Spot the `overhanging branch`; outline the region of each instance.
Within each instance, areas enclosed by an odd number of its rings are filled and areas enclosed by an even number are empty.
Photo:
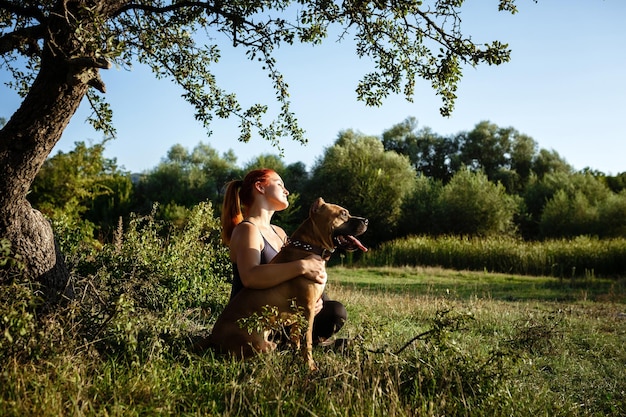
[[[4,9],[12,14],[17,15],[21,17],[35,19],[40,22],[43,22],[45,19],[45,15],[40,9],[35,6],[29,6],[27,7],[21,6],[12,1],[0,0],[0,8]]]
[[[162,14],[186,8],[198,8],[210,11],[213,13],[221,15],[232,21],[238,21],[242,20],[242,16],[226,11],[221,7],[222,3],[221,1],[216,1],[214,5],[207,2],[193,1],[181,1],[165,6],[155,6],[143,4],[132,3],[124,5],[111,14],[113,18],[128,11],[135,10],[139,10],[155,14]]]
[[[0,56],[23,47],[28,49],[31,54],[35,54],[39,52],[39,47],[36,42],[44,37],[44,30],[42,25],[32,26],[18,29],[12,32],[0,36]]]
[[[163,14],[187,8],[194,8],[201,9],[222,17],[233,23],[233,42],[235,47],[238,43],[237,38],[237,32],[236,28],[245,26],[256,27],[253,23],[244,19],[243,15],[224,10],[222,1],[215,1],[212,5],[208,2],[194,1],[181,1],[165,6],[155,6],[143,4],[132,3],[124,5],[112,13],[113,18],[131,10],[138,11],[142,11],[153,14]]]

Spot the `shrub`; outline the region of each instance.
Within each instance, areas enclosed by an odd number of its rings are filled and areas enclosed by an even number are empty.
[[[598,217],[599,224],[597,228],[599,235],[605,237],[622,237],[626,238],[626,190],[614,195],[610,196],[604,203],[600,205]]]
[[[231,274],[231,267],[226,248],[221,244],[219,220],[215,218],[211,203],[200,203],[192,209],[186,224],[181,231],[155,219],[156,206],[151,215],[141,217],[132,215],[128,227],[125,231],[119,226],[112,243],[105,245],[93,260],[83,265],[86,270],[98,268],[92,275],[102,282],[103,288],[118,295],[125,293],[139,307],[157,310],[172,309],[177,310],[202,306],[224,297],[222,285]]]
[[[65,249],[70,252],[73,269],[72,280],[77,297],[52,311],[41,312],[37,291],[17,277],[14,282],[3,285],[0,301],[0,359],[10,357],[24,360],[45,356],[61,349],[66,352],[92,350],[104,354],[136,361],[153,357],[167,351],[178,351],[189,339],[190,335],[202,330],[200,323],[227,300],[229,286],[227,279],[232,275],[227,249],[221,243],[219,222],[215,217],[210,203],[201,203],[192,209],[187,222],[181,230],[155,219],[156,206],[151,215],[141,217],[132,215],[127,228],[123,227],[121,220],[112,242],[100,247],[88,246],[86,251],[80,224],[74,224],[68,219],[62,222],[55,222],[56,232]],[[0,252],[1,262],[16,262],[5,249],[5,244]]]
[[[440,232],[439,220],[436,216],[436,207],[443,189],[443,186],[441,182],[422,175],[418,175],[415,180],[414,189],[407,198],[403,201],[402,210],[402,217],[400,223],[403,227],[398,230],[399,237],[418,234],[436,234]]]
[[[484,173],[474,173],[468,170],[460,170],[443,189],[438,202],[438,222],[443,233],[476,236],[490,236],[502,234],[509,234],[515,231],[513,221],[518,205],[514,197],[507,194],[505,188],[500,184],[491,183]]]
[[[540,228],[542,237],[570,237],[593,233],[595,225],[598,219],[598,212],[596,207],[592,206],[590,202],[581,191],[577,191],[571,197],[563,190],[558,190],[552,198],[547,202],[540,219]]]

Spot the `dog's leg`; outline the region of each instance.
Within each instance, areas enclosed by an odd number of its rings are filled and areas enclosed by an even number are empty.
[[[306,361],[308,366],[311,371],[315,371],[318,369],[316,364],[313,358],[312,350],[313,344],[313,324],[315,313],[315,303],[311,305],[306,306],[304,313],[307,320],[308,324],[305,336],[305,343],[301,345],[301,350],[303,357]]]
[[[302,333],[301,332],[301,324],[300,315],[296,313],[288,312],[283,312],[280,316],[282,325],[281,328],[281,334],[288,342],[295,351],[299,350],[301,346]]]

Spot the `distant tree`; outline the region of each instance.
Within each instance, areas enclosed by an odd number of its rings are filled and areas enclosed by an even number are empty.
[[[450,182],[443,188],[437,206],[437,212],[438,223],[443,233],[460,235],[477,236],[490,236],[506,234],[511,234],[515,233],[514,216],[518,209],[519,203],[516,198],[507,194],[503,186],[489,181],[486,174],[465,169],[457,172]]]
[[[598,221],[599,223],[597,228],[599,232],[598,235],[601,237],[622,237],[626,238],[626,190],[622,190],[621,192],[611,195],[599,206]]]
[[[189,152],[181,145],[177,144],[170,148],[166,157],[155,167],[142,174],[136,186],[136,193],[139,200],[143,203],[140,211],[149,212],[155,202],[164,205],[171,203],[182,206],[189,207],[208,197],[210,187],[207,179],[200,166],[191,163]]]
[[[443,185],[441,181],[419,174],[415,177],[415,184],[411,192],[403,202],[402,207],[402,216],[400,222],[402,226],[397,229],[398,237],[421,234],[440,234],[442,229],[439,223],[440,219],[437,216],[438,207],[443,189]]]
[[[606,176],[605,181],[611,190],[616,193],[620,193],[624,190],[626,190],[626,171],[621,173],[614,176]]]
[[[576,190],[572,193],[568,193],[565,189],[559,189],[551,199],[547,201],[540,218],[540,225],[541,237],[546,238],[552,238],[571,237],[588,234],[593,234],[593,227],[598,219],[598,215],[597,208],[591,205],[589,201],[580,190]]]
[[[286,169],[285,164],[283,160],[280,156],[272,154],[263,154],[254,158],[244,166],[243,171],[247,172],[254,169],[267,168],[273,169],[281,176],[285,173]]]
[[[456,99],[455,91],[465,65],[499,64],[510,60],[508,46],[497,41],[474,43],[471,36],[461,32],[460,2],[456,0],[438,0],[434,4],[411,1],[381,2],[204,1],[54,0],[36,2],[11,0],[0,0],[0,69],[13,78],[11,84],[23,98],[23,102],[0,131],[0,235],[11,242],[13,250],[24,259],[26,276],[43,284],[52,298],[66,288],[69,274],[55,245],[53,233],[46,219],[28,204],[26,197],[33,180],[81,103],[89,103],[93,108],[92,124],[109,135],[114,133],[110,108],[103,98],[106,88],[99,73],[115,64],[127,68],[136,63],[148,65],[157,78],[169,78],[182,87],[184,99],[193,105],[198,121],[209,127],[214,117],[239,119],[242,141],[249,140],[253,132],[273,142],[287,135],[304,142],[304,136],[290,107],[288,85],[274,58],[275,49],[294,43],[316,44],[323,41],[332,25],[356,41],[356,54],[372,58],[374,71],[365,75],[357,87],[357,98],[371,105],[380,105],[388,95],[403,92],[409,100],[413,97],[416,77],[427,80],[442,99],[441,114],[449,115]],[[260,62],[275,91],[279,109],[273,122],[262,123],[268,105],[256,103],[245,110],[233,94],[220,88],[210,68],[220,59],[219,40],[241,48],[249,59]],[[498,9],[515,13],[515,0],[499,0]]]
[[[611,233],[600,229],[600,225],[604,222],[600,218],[601,207],[605,206],[613,194],[603,181],[590,173],[573,173],[566,180],[556,181],[550,176],[545,177],[544,182],[550,181],[555,193],[547,200],[540,217],[540,229],[542,237],[571,237],[581,235],[600,235]],[[563,178],[562,174],[559,178]]]
[[[207,177],[211,179],[211,183],[215,187],[208,198],[212,200],[217,207],[221,206],[221,201],[223,197],[226,183],[235,178],[241,176],[241,170],[237,164],[237,158],[231,149],[218,155],[216,151],[206,149],[208,145],[202,145],[203,153],[207,157],[203,158],[202,167]],[[196,159],[196,150],[199,148],[195,148],[193,154]]]
[[[324,154],[314,165],[306,194],[306,206],[315,198],[322,197],[327,201],[345,206],[353,214],[367,217],[370,221],[370,226],[364,240],[377,243],[393,236],[396,231],[401,214],[401,206],[404,199],[409,194],[414,183],[415,173],[407,157],[391,151],[385,151],[380,140],[376,137],[362,134],[349,130],[341,133],[333,146],[327,148]]]
[[[185,147],[180,144],[175,144],[168,150],[167,155],[165,159],[167,162],[174,163],[181,165],[191,164],[191,157],[188,151]]]
[[[209,200],[217,207],[221,206],[222,190],[227,181],[240,175],[240,171],[235,165],[236,159],[231,151],[225,153],[221,156],[214,148],[201,142],[193,148],[191,152],[179,144],[173,145],[168,152],[166,157],[154,168],[142,174],[135,186],[135,211],[146,213],[150,211],[155,203],[160,203],[160,213],[164,219],[176,221],[182,225],[190,209],[197,204],[203,201]]]
[[[293,232],[302,221],[308,217],[309,205],[303,206],[300,202],[300,197],[305,190],[309,177],[305,164],[301,162],[298,162],[287,165],[281,175],[290,193],[289,199],[290,205],[288,209],[277,213],[276,217],[276,222],[289,232]]]
[[[566,184],[570,183],[569,174],[562,172],[557,172],[541,178],[535,174],[531,174],[528,182],[522,195],[524,202],[524,213],[520,221],[520,232],[525,239],[538,239],[540,236],[539,224],[542,213],[547,201],[551,199],[559,188],[559,184]]]
[[[302,193],[303,192],[307,182],[309,179],[309,174],[304,163],[300,162],[296,162],[286,166],[284,172],[281,174],[290,192]]]
[[[105,142],[87,146],[84,142],[76,142],[74,150],[66,153],[60,152],[46,161],[34,181],[28,199],[32,205],[46,215],[49,219],[57,220],[63,217],[66,221],[81,224],[86,233],[93,230],[106,236],[117,225],[119,217],[128,213],[132,199],[132,185],[129,173],[118,168],[116,158],[108,159],[103,156]],[[97,237],[92,235],[85,237],[90,238]]]
[[[507,189],[517,194],[521,192],[528,182],[533,171],[533,160],[537,154],[537,150],[538,146],[536,141],[527,135],[515,132],[512,141],[510,153],[510,168],[516,175],[516,182],[508,184]]]
[[[541,149],[538,154],[534,157],[532,165],[532,170],[540,179],[549,174],[557,174],[561,173],[566,174],[570,174],[574,172],[573,168],[554,150],[549,150]]]
[[[538,147],[535,140],[511,127],[503,128],[487,121],[482,121],[476,125],[472,131],[459,133],[456,139],[458,143],[459,155],[457,166],[464,165],[475,171],[483,171],[491,181],[502,183],[510,194],[521,194],[533,174],[541,178],[546,174],[560,172],[570,173],[573,169],[554,151],[541,150],[537,152]]]
[[[485,173],[490,181],[503,183],[509,193],[516,193],[522,186],[522,177],[528,178],[530,167],[526,166],[534,155],[525,153],[529,151],[534,151],[530,138],[518,139],[520,135],[516,130],[510,127],[504,128],[483,120],[475,126],[473,130],[458,135],[460,154],[459,158],[461,163],[474,171],[481,171]],[[521,173],[516,170],[517,167],[527,170]],[[513,159],[519,157],[519,161]]]
[[[574,190],[579,190],[592,205],[597,206],[606,200],[613,193],[603,180],[592,174],[581,172],[573,174],[571,177]],[[568,188],[566,191],[570,191]]]
[[[487,121],[479,122],[472,131],[459,133],[450,137],[443,137],[434,133],[430,128],[417,129],[417,119],[410,117],[382,133],[382,141],[386,150],[393,150],[408,157],[418,173],[447,183],[461,167],[468,167],[473,170],[484,172],[491,181],[503,183],[509,193],[520,193],[527,182],[533,169],[533,163],[536,157],[537,143],[531,138],[511,128],[503,128]]]
[[[513,128],[501,128],[494,124],[487,121],[482,121],[475,126],[470,132],[466,133],[461,144],[461,161],[467,167],[475,171],[483,171],[491,181],[496,180],[499,171],[503,168],[510,168],[509,157],[511,149],[511,140],[513,132]]]
[[[417,134],[418,122],[415,117],[408,117],[407,119],[393,126],[389,129],[383,132],[382,137],[382,142],[385,150],[390,151],[394,151],[400,154],[407,156],[413,165],[417,165],[419,160],[417,145]]]
[[[207,144],[201,142],[194,147],[189,155],[187,162],[189,169],[195,169],[202,172],[195,175],[202,176],[207,182],[205,187],[207,194],[201,196],[201,201],[208,200],[212,201],[215,205],[219,205],[223,196],[224,187],[228,181],[241,175],[241,170],[237,165],[237,158],[231,148],[220,155],[214,148]],[[193,206],[200,201],[194,201]]]
[[[385,150],[391,150],[407,156],[418,173],[444,182],[448,182],[458,167],[458,142],[453,138],[447,138],[436,135],[429,127],[417,131],[417,119],[410,117],[382,133],[382,140]]]

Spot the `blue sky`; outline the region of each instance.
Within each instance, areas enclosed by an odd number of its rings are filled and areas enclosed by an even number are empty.
[[[497,0],[467,0],[463,12],[463,32],[477,42],[502,41],[512,48],[512,61],[499,66],[467,68],[457,90],[458,99],[452,116],[446,119],[439,114],[440,101],[426,81],[417,80],[415,102],[409,103],[400,96],[389,97],[380,108],[369,108],[356,100],[355,88],[360,77],[372,68],[369,59],[358,59],[350,42],[337,43],[332,36],[321,46],[297,46],[280,49],[277,61],[290,86],[292,108],[310,140],[305,147],[288,139],[282,139],[285,163],[301,161],[309,168],[336,139],[341,130],[353,129],[369,135],[377,135],[412,115],[420,125],[445,136],[471,130],[480,121],[487,120],[502,127],[512,127],[534,139],[540,148],[555,150],[576,169],[588,167],[613,175],[626,171],[626,29],[623,23],[626,12],[626,0],[541,0],[536,4],[530,0],[518,0],[519,13],[515,15],[497,11]],[[116,157],[119,164],[132,173],[154,168],[173,145],[179,143],[190,150],[201,141],[222,152],[233,149],[241,166],[259,154],[277,152],[266,142],[256,138],[248,143],[238,143],[237,120],[214,122],[211,137],[193,117],[193,110],[180,96],[182,91],[167,80],[156,81],[147,69],[135,65],[131,72],[115,68],[101,73],[107,88],[107,97],[113,108],[118,137],[107,144],[106,157]],[[222,87],[236,92],[244,105],[259,101],[271,103],[274,95],[267,77],[255,63],[247,61],[241,49],[226,48],[215,72]],[[76,141],[99,141],[102,137],[84,121],[90,110],[83,104],[52,153],[72,150]],[[0,84],[0,117],[8,118],[20,103],[12,91]]]

